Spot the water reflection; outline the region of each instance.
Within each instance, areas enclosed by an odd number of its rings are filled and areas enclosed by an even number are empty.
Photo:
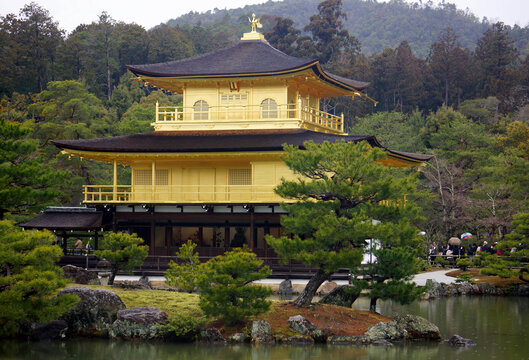
[[[134,360],[159,359],[192,360],[202,359],[229,360],[250,359],[254,360],[355,359],[451,359],[475,360],[492,359],[529,359],[529,342],[526,338],[529,327],[529,298],[473,297],[455,297],[428,301],[417,302],[404,307],[390,301],[380,302],[378,312],[389,316],[395,313],[412,313],[425,317],[439,326],[443,336],[447,337],[456,333],[474,340],[479,346],[466,349],[454,348],[444,344],[428,344],[396,345],[392,347],[360,346],[330,346],[326,345],[304,346],[252,346],[248,345],[226,346],[219,345],[148,343],[113,341],[97,339],[80,339],[61,342],[47,342],[33,343],[9,341],[0,342],[0,359],[77,359]],[[355,304],[356,308],[366,310],[370,307],[367,299],[359,299]]]

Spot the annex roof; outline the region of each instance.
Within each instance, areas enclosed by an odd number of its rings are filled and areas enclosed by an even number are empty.
[[[311,69],[321,79],[334,85],[352,91],[360,91],[368,87],[369,83],[352,80],[324,71],[317,60],[302,59],[288,55],[272,47],[268,42],[261,40],[241,40],[235,45],[197,56],[175,61],[151,64],[135,65],[127,65],[127,68],[137,76],[183,78],[217,78],[267,76],[292,73],[302,70]]]
[[[102,227],[103,219],[103,212],[90,208],[49,207],[44,213],[37,216],[21,226],[25,228],[38,229],[67,230],[95,230]]]

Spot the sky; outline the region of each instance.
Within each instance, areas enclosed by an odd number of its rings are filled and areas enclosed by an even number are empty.
[[[247,5],[262,3],[266,0],[195,0],[191,1],[177,0],[155,0],[151,3],[137,0],[32,0],[41,6],[49,11],[54,20],[58,22],[60,28],[70,32],[79,24],[97,21],[99,15],[105,10],[113,19],[129,23],[133,22],[143,26],[147,29],[191,11],[202,12],[215,9],[235,8]],[[529,0],[446,0],[454,4],[462,10],[469,9],[480,19],[486,17],[490,20],[503,22],[510,25],[518,24],[523,27],[529,24]],[[10,13],[18,14],[20,9],[31,0],[0,0],[0,17]],[[381,3],[389,0],[377,0]],[[413,2],[420,0],[405,0]],[[441,0],[434,0],[435,4]],[[424,4],[428,0],[423,0]]]

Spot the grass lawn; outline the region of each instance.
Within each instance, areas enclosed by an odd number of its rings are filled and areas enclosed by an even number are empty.
[[[68,286],[85,286],[94,289],[103,289],[111,291],[117,294],[123,301],[127,308],[140,307],[156,307],[167,313],[170,319],[176,313],[186,316],[193,316],[198,317],[203,315],[201,310],[198,305],[199,299],[199,295],[179,292],[158,290],[123,289],[118,287],[95,285],[85,285],[71,284]]]

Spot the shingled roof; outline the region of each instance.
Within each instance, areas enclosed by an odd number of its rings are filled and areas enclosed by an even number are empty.
[[[21,226],[25,228],[40,229],[73,230],[95,230],[101,228],[103,223],[103,213],[91,208],[50,207],[43,213],[37,216]]]
[[[366,141],[373,147],[380,147],[401,158],[413,161],[428,161],[433,156],[394,151],[387,149],[380,144],[374,136],[338,135],[322,133],[301,129],[295,130],[205,131],[186,132],[166,131],[159,131],[132,135],[82,140],[56,140],[51,142],[60,148],[66,149],[86,151],[132,153],[175,153],[198,152],[276,151],[282,151],[284,143],[296,146],[303,147],[304,142],[311,140],[319,145],[324,142],[349,141],[353,142]]]
[[[359,91],[365,89],[369,83],[348,79],[323,71],[318,61],[299,58],[288,55],[272,47],[268,42],[259,40],[242,40],[235,45],[198,56],[175,61],[161,63],[137,65],[127,65],[128,69],[138,76],[188,78],[234,77],[267,76],[279,74],[285,74],[311,68],[317,76],[328,82],[346,89]]]

